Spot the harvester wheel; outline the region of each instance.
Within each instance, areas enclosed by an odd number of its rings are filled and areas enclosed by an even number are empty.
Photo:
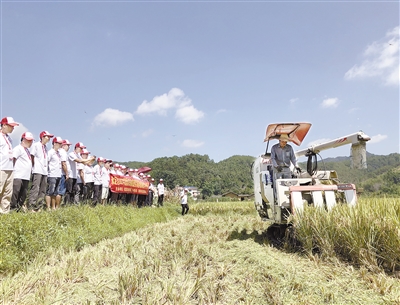
[[[284,245],[285,241],[285,233],[287,228],[287,224],[273,224],[268,227],[267,232],[267,237],[271,245],[277,248],[281,248]]]
[[[267,237],[269,241],[272,246],[277,248],[281,248],[285,247],[287,249],[299,249],[301,245],[300,244],[296,237],[295,230],[292,224],[272,224],[267,230]]]

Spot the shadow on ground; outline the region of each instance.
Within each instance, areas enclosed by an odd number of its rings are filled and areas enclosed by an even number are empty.
[[[268,238],[267,237],[266,232],[259,233],[259,231],[253,230],[252,232],[248,233],[248,231],[244,229],[240,231],[236,230],[232,232],[231,233],[227,239],[227,241],[238,240],[246,240],[251,239],[260,244],[268,244],[269,242]]]

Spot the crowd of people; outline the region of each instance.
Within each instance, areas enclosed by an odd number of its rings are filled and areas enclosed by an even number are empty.
[[[22,134],[20,144],[14,147],[9,134],[13,132],[15,126],[20,125],[11,117],[5,117],[1,120],[0,153],[0,214],[6,214],[12,211],[27,211],[36,212],[42,210],[44,201],[46,209],[57,209],[63,204],[78,204],[82,202],[88,203],[93,205],[111,203],[120,203],[137,205],[138,207],[149,206],[163,206],[165,190],[163,179],[160,179],[156,187],[155,179],[136,169],[131,168],[115,163],[110,159],[93,156],[82,142],[77,142],[70,151],[72,144],[69,140],[56,136],[46,131],[42,131],[39,136],[39,141],[34,142],[34,137],[32,133],[26,132]],[[117,193],[110,190],[110,174],[134,177],[148,182],[148,194]],[[50,141],[51,148],[46,147]]]

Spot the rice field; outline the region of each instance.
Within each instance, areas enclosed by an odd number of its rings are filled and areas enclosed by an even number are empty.
[[[323,240],[315,235],[322,234],[324,230],[315,231],[318,225],[313,226],[310,252],[306,249],[300,253],[293,253],[271,247],[263,234],[269,225],[259,220],[251,202],[213,203],[192,204],[189,214],[181,217],[179,205],[167,207],[169,215],[176,212],[177,217],[170,217],[151,224],[137,227],[132,231],[119,237],[104,239],[94,244],[85,244],[79,249],[56,249],[38,254],[22,271],[2,277],[0,285],[0,304],[286,304],[400,304],[400,280],[393,275],[383,272],[382,265],[371,269],[369,265],[357,265],[340,258],[334,250],[322,250],[321,244],[319,252],[315,253],[315,240]],[[367,212],[347,211],[340,220],[334,220],[342,227],[346,217],[353,216],[362,223],[359,213]]]

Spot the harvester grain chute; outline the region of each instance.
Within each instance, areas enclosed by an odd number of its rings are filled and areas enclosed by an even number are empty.
[[[299,173],[295,171],[292,164],[292,177],[287,179],[274,179],[274,173],[271,160],[271,154],[268,150],[269,140],[278,139],[281,134],[287,134],[291,143],[300,146],[311,127],[311,123],[277,123],[268,125],[264,140],[267,144],[265,153],[256,158],[252,166],[252,174],[254,185],[255,207],[262,219],[272,223],[267,231],[268,238],[274,243],[280,244],[286,231],[290,226],[289,216],[303,211],[305,205],[330,210],[337,204],[344,204],[355,205],[357,201],[356,185],[349,183],[340,183],[336,171],[318,168],[317,156],[321,151],[351,144],[351,168],[367,168],[366,155],[366,143],[371,138],[361,131],[339,138],[309,147],[295,152],[297,158],[304,156],[308,157],[307,164],[307,170]]]

